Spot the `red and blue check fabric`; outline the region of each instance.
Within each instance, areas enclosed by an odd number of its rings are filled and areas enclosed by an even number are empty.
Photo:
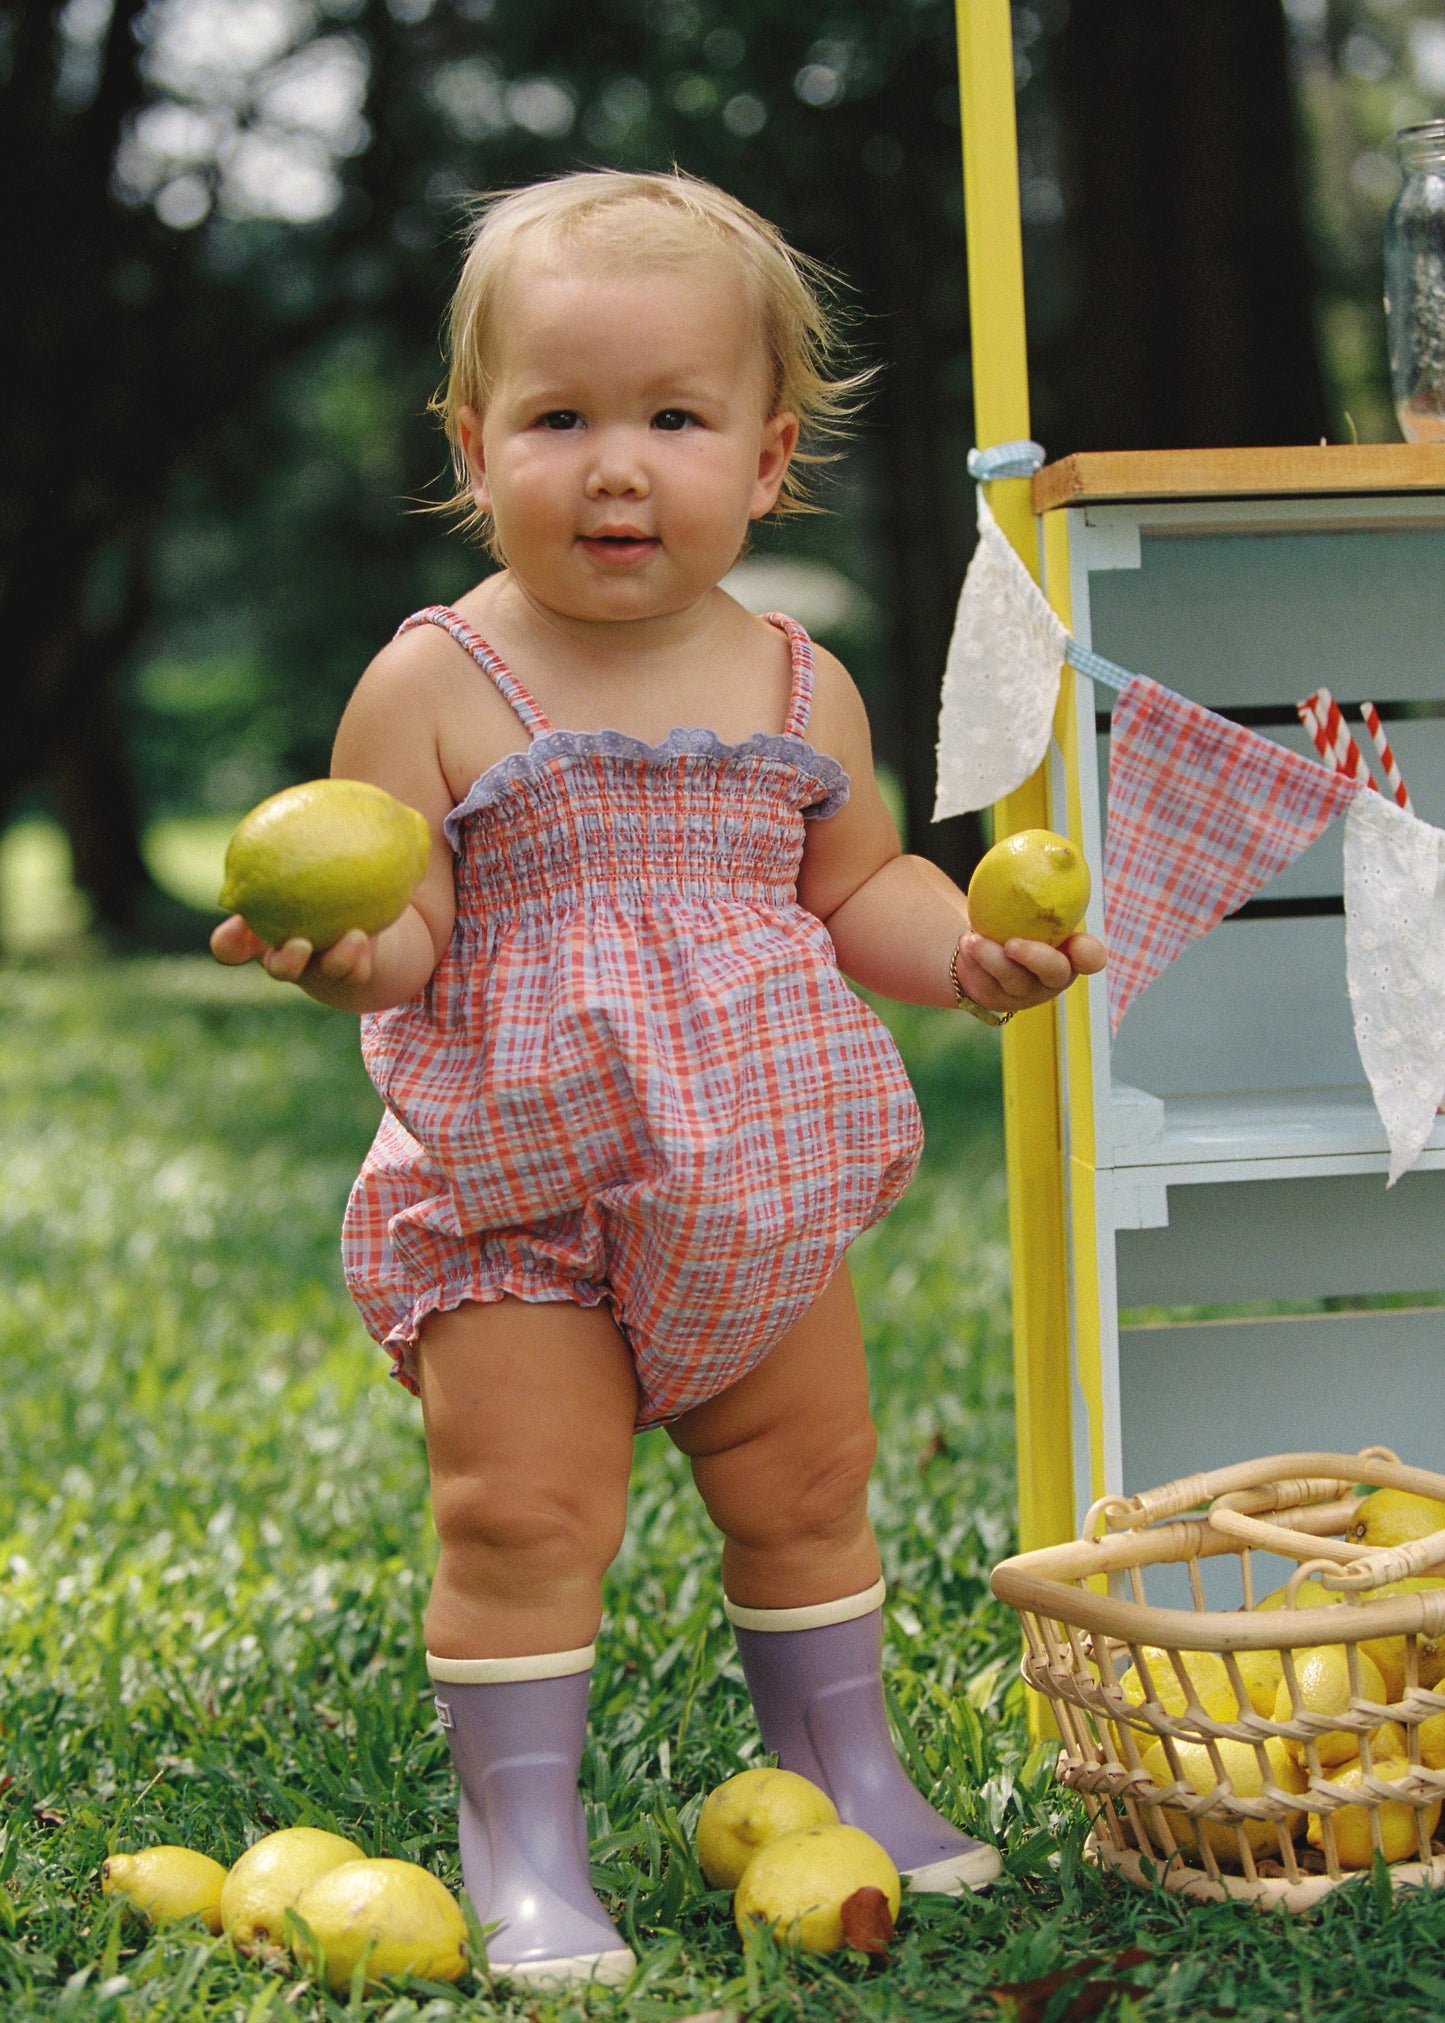
[[[636,1360],[640,1427],[668,1421],[739,1380],[818,1298],[856,1234],[887,1212],[911,1178],[921,1149],[921,1119],[900,1058],[886,1030],[842,980],[827,929],[796,900],[806,821],[833,813],[848,795],[843,769],[805,741],[812,686],[812,648],[801,627],[773,616],[790,641],[793,691],[784,730],[727,746],[709,730],[681,730],[654,746],[621,733],[555,731],[527,691],[455,612],[436,606],[408,620],[446,629],[514,707],[532,741],[488,770],[447,820],[456,859],[457,926],[427,990],[407,1004],[362,1020],[364,1058],[387,1111],[349,1201],[342,1241],[347,1282],[370,1331],[391,1350],[396,1376],[415,1389],[415,1343],[427,1315],[473,1300],[609,1302]]]
[[[1360,786],[1142,676],[1126,686],[1112,714],[1105,872],[1105,909],[1111,1026],[1116,1030],[1129,1005],[1193,939],[1204,935],[1253,896],[1345,812]]]

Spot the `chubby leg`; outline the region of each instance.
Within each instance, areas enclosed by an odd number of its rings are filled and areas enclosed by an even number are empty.
[[[697,1487],[723,1538],[723,1580],[729,1601],[750,1608],[783,1609],[836,1600],[874,1585],[881,1567],[867,1512],[867,1483],[876,1452],[862,1335],[849,1276],[844,1265],[814,1305],[763,1360],[733,1386],[682,1416],[668,1428],[673,1440],[690,1459]]]
[[[845,1266],[812,1309],[752,1373],[671,1428],[676,1443],[693,1459],[694,1474],[710,1513],[725,1535],[723,1587],[764,1743],[791,1769],[822,1786],[844,1819],[875,1836],[916,1886],[951,1892],[982,1885],[999,1873],[998,1853],[961,1833],[915,1790],[898,1759],[889,1736],[881,1678],[883,1592],[878,1555],[866,1515],[866,1483],[874,1451],[861,1332]]]
[[[440,1555],[425,1622],[428,1650],[442,1658],[508,1658],[580,1648],[592,1642],[601,1617],[601,1579],[622,1543],[638,1390],[630,1354],[605,1306],[587,1309],[561,1302],[530,1304],[508,1298],[494,1304],[467,1303],[428,1319],[419,1344],[417,1362]]]
[[[592,1890],[585,1823],[577,1788],[602,1577],[621,1540],[636,1398],[630,1357],[606,1311],[508,1301],[467,1305],[427,1323],[418,1357],[440,1556],[427,1617],[428,1662],[440,1717],[461,1785],[459,1832],[464,1880],[482,1924],[500,1926],[487,1940],[490,1965],[514,1978],[547,1984],[626,1979],[636,1962]]]

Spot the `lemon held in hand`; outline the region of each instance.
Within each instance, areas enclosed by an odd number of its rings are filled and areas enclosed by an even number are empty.
[[[709,1882],[716,1888],[736,1888],[746,1867],[760,1849],[783,1835],[815,1826],[836,1824],[839,1817],[831,1799],[814,1784],[792,1771],[755,1767],[729,1778],[708,1796],[697,1820],[696,1843],[699,1862]]]
[[[164,1844],[135,1853],[112,1853],[101,1868],[102,1895],[124,1897],[154,1925],[162,1926],[199,1916],[213,1934],[221,1931],[220,1895],[227,1873],[224,1867],[207,1855],[185,1847]]]
[[[994,845],[976,866],[967,891],[970,924],[977,933],[1001,943],[1017,937],[1059,946],[1078,925],[1087,906],[1091,888],[1090,872],[1079,849],[1067,838],[1044,829],[1021,830]]]
[[[346,1861],[309,1884],[292,1908],[324,1956],[325,1980],[335,1993],[348,1988],[358,1962],[367,1954],[366,1982],[403,1974],[453,1983],[466,1969],[466,1926],[454,1897],[436,1877],[416,1864],[387,1858]],[[299,1963],[314,1976],[320,1967],[299,1924],[292,1929],[291,1948]]]
[[[367,781],[315,780],[284,790],[261,803],[240,822],[227,847],[220,906],[241,916],[263,941],[278,948],[291,938],[304,938],[317,950],[329,949],[351,928],[375,935],[399,917],[427,866],[431,836],[424,816]]]
[[[745,1935],[751,1920],[767,1921],[780,1941],[809,1952],[832,1952],[845,1945],[844,1904],[859,1890],[878,1889],[886,1900],[890,1919],[896,1919],[902,1890],[898,1871],[883,1848],[859,1828],[842,1825],[821,1825],[783,1835],[758,1851],[748,1864],[735,1892],[734,1909],[739,1931]]]

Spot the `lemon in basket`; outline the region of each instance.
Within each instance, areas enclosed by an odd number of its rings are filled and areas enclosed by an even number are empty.
[[[1263,1745],[1268,1778],[1255,1745],[1225,1738],[1212,1745],[1175,1741],[1174,1750],[1181,1778],[1202,1798],[1221,1789],[1213,1751],[1217,1752],[1232,1797],[1249,1800],[1261,1798],[1266,1781],[1291,1794],[1301,1792],[1308,1783],[1279,1739],[1271,1737]],[[1218,1862],[1240,1866],[1239,1840],[1235,1825],[1224,1818],[1199,1817],[1197,1824]],[[1251,1852],[1257,1857],[1280,1853],[1279,1831],[1273,1821],[1240,1818],[1239,1823]],[[1145,1750],[1142,1764],[1157,1787],[1170,1788],[1176,1782],[1162,1738]],[[1197,1848],[1190,1816],[1174,1807],[1163,1808],[1176,1842],[1187,1853]],[[1297,1835],[1302,1814],[1292,1810],[1281,1823],[1291,1840]]]
[[[1384,1859],[1391,1863],[1419,1857],[1416,1808],[1403,1801],[1384,1800],[1376,1807],[1346,1806],[1332,1814],[1336,1850],[1341,1867],[1359,1869],[1371,1866],[1374,1850],[1370,1827],[1370,1811],[1377,1811]],[[1342,1788],[1359,1790],[1365,1774],[1358,1756],[1330,1773],[1326,1781]],[[1409,1764],[1401,1758],[1381,1757],[1374,1760],[1372,1777],[1392,1784],[1409,1775]],[[1311,1846],[1322,1850],[1325,1845],[1321,1814],[1310,1814],[1307,1836]],[[1437,1800],[1423,1810],[1426,1839],[1433,1833],[1442,1808]]]
[[[1278,1651],[1272,1648],[1256,1650],[1240,1650],[1234,1655],[1254,1713],[1266,1717],[1272,1716],[1279,1685],[1283,1677],[1282,1663]]]
[[[1347,1655],[1344,1645],[1332,1644],[1294,1650],[1293,1659],[1302,1708],[1312,1714],[1329,1716],[1347,1713],[1352,1696]],[[1359,1752],[1359,1733],[1343,1730],[1325,1730],[1314,1737],[1322,1767],[1346,1763]],[[1372,1659],[1361,1651],[1358,1660],[1360,1692],[1365,1699],[1382,1703],[1387,1698],[1384,1679]],[[1296,1719],[1296,1710],[1288,1679],[1282,1676],[1273,1711],[1273,1720],[1283,1723]],[[1306,1747],[1304,1741],[1289,1740],[1289,1748],[1297,1759],[1304,1760]]]
[[[1296,1596],[1294,1606],[1300,1609],[1309,1609],[1340,1604],[1345,1598],[1343,1594],[1325,1588],[1319,1581],[1307,1579],[1300,1583]],[[1253,1605],[1257,1612],[1267,1612],[1283,1608],[1289,1605],[1287,1584],[1268,1594]]]
[[[1132,1665],[1119,1682],[1128,1703],[1139,1708],[1153,1698],[1172,1717],[1185,1715],[1189,1704],[1184,1685],[1168,1651],[1159,1647],[1145,1647],[1142,1654],[1154,1692],[1150,1695],[1137,1668]],[[1235,1721],[1241,1710],[1223,1658],[1218,1653],[1205,1651],[1181,1651],[1178,1658],[1192,1683],[1197,1702],[1209,1716],[1218,1721]]]
[[[317,950],[329,949],[351,928],[375,935],[400,916],[427,866],[431,836],[425,817],[373,784],[357,780],[327,779],[303,783],[269,797],[244,817],[228,842],[220,906],[241,916],[264,942],[277,947],[294,937],[304,938]]]
[[[1395,1702],[1403,1696],[1406,1685],[1406,1639],[1401,1636],[1363,1640],[1359,1649],[1369,1654],[1380,1670],[1386,1684],[1388,1698]],[[1445,1638],[1420,1636],[1416,1637],[1420,1684],[1433,1687],[1445,1674]],[[1385,1599],[1445,1587],[1445,1580],[1438,1576],[1414,1576],[1367,1591],[1364,1600]]]
[[[1370,1548],[1396,1547],[1445,1529],[1445,1503],[1398,1489],[1382,1488],[1365,1497],[1347,1531],[1347,1537],[1354,1542],[1362,1542]]]

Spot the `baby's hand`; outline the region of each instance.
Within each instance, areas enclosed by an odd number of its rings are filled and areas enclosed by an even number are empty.
[[[1078,975],[1094,975],[1104,968],[1108,954],[1102,941],[1082,931],[1071,935],[1057,948],[1043,942],[1015,938],[1002,945],[970,930],[961,937],[958,947],[957,976],[964,995],[980,1007],[1003,1015],[1048,1003],[1071,985]]]
[[[239,915],[231,915],[214,930],[209,943],[216,960],[233,967],[257,959],[274,979],[301,984],[307,972],[330,982],[363,986],[371,980],[376,939],[357,929],[350,930],[330,948],[318,954],[310,941],[297,936],[276,948],[264,942]]]

